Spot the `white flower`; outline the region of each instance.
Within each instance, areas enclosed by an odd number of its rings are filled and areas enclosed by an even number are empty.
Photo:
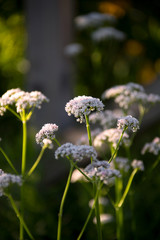
[[[140,160],[135,160],[137,159],[133,160],[131,164],[133,168],[134,169],[138,168],[139,170],[144,171],[144,165],[142,161]]]
[[[109,214],[108,214],[102,213],[104,214],[100,214],[100,220],[101,224],[106,224],[112,222],[114,220],[113,215]],[[93,223],[96,224],[97,224],[97,220],[95,216],[93,219]]]
[[[95,150],[92,146],[84,145],[74,145],[71,143],[66,143],[61,146],[55,151],[55,158],[58,159],[60,157],[69,157],[76,162],[82,161],[83,160],[87,158],[93,158],[91,159],[96,160],[97,158],[97,154]]]
[[[120,172],[118,170],[110,168],[110,164],[106,161],[99,161],[97,160],[87,166],[84,170],[84,171],[88,176],[88,177],[93,179],[94,180],[99,180],[104,182],[104,184],[109,185],[109,186],[113,184],[114,178],[115,177],[120,177]]]
[[[122,134],[122,130],[120,129],[114,128],[110,128],[112,129],[107,129],[102,132],[96,136],[93,142],[93,145],[96,147],[101,147],[102,143],[107,141],[109,144],[110,142],[115,149],[117,145],[120,138]],[[129,137],[127,133],[124,133],[122,140],[123,144],[128,143],[127,140]]]
[[[51,149],[53,148],[53,144],[51,140],[46,138],[44,140],[43,138],[43,142],[42,140],[44,146],[49,147],[47,148]]]
[[[112,168],[114,168],[124,172],[128,172],[128,171],[130,168],[130,166],[128,158],[121,157],[117,157],[114,159],[115,160],[110,163]]]
[[[72,114],[77,118],[77,121],[81,123],[85,121],[85,115],[89,115],[92,111],[102,111],[104,107],[103,103],[99,100],[101,99],[90,97],[92,96],[78,96],[68,102],[65,107],[65,111],[67,112],[69,116]]]
[[[73,43],[71,44],[70,44],[66,46],[64,51],[66,55],[71,56],[69,57],[73,57],[79,55],[83,50],[83,46],[81,44],[77,43]]]
[[[96,12],[93,12],[85,15],[77,16],[75,19],[75,23],[77,28],[81,29],[85,29],[91,27],[95,27],[100,25],[104,23],[105,22],[115,22],[115,17],[109,14],[104,14]]]
[[[158,155],[160,151],[160,138],[158,137],[156,137],[156,139],[155,137],[151,143],[146,143],[143,148],[142,150],[142,154],[145,154],[147,152],[151,153],[155,155]]]
[[[21,185],[22,183],[22,179],[21,177],[16,175],[4,173],[0,168],[0,195],[1,197],[4,193],[4,189],[8,187],[10,187],[8,186],[14,183],[18,183],[16,184]]]
[[[108,199],[105,197],[99,197],[98,201],[99,199],[99,204],[105,206],[109,203]],[[92,199],[88,202],[90,203],[88,204],[91,209],[94,203],[94,199]]]
[[[39,144],[43,147],[46,142],[46,140],[44,142],[44,139],[52,140],[51,141],[55,138],[55,132],[58,131],[58,126],[55,124],[47,123],[49,124],[45,124],[39,132],[37,133],[35,139],[36,137],[36,141],[38,145]],[[48,142],[47,144],[49,144],[51,148],[51,144],[51,143]]]
[[[92,39],[96,42],[99,42],[110,39],[115,39],[120,41],[125,39],[126,35],[122,32],[112,27],[102,27],[92,33],[92,37],[91,35]]]
[[[135,118],[130,115],[128,115],[128,116],[120,118],[121,119],[118,119],[117,125],[118,129],[122,129],[127,128],[131,129],[134,133],[135,132],[139,129],[139,121]]]

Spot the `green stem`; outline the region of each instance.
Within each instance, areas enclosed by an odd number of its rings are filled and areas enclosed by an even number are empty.
[[[98,196],[95,202],[95,213],[97,224],[96,223],[97,229],[98,240],[102,240],[102,232],[101,225],[100,216],[99,205]],[[93,183],[93,187],[95,196],[96,196],[96,192],[98,191],[98,185],[97,183]]]
[[[61,235],[62,221],[63,210],[64,204],[67,194],[70,184],[72,174],[74,167],[72,164],[70,170],[66,185],[62,198],[59,211],[58,218],[58,223],[57,236],[57,240],[60,240],[61,239]]]
[[[118,151],[120,143],[122,139],[124,133],[126,129],[127,128],[124,128],[121,135],[116,147],[115,151],[114,152],[108,162],[110,163],[114,158],[116,155]]]
[[[101,190],[103,183],[97,191],[94,199],[94,202],[90,211],[85,222],[81,231],[77,239],[78,240],[80,240],[84,232],[89,221],[91,217],[96,204],[99,194],[100,190]]]
[[[16,170],[8,156],[6,154],[0,146],[0,150],[7,161],[10,166],[14,172],[18,175],[18,174],[17,170]]]
[[[23,219],[23,218],[20,214],[17,207],[16,206],[16,205],[11,195],[10,194],[6,194],[6,195],[9,199],[14,211],[15,211],[16,214],[20,221],[27,233],[30,238],[30,239],[34,240],[34,238],[30,232],[26,224]]]
[[[22,113],[22,118],[23,132],[22,153],[22,161],[21,172],[23,179],[25,176],[26,160],[26,156],[27,140],[27,128],[25,112],[24,109]],[[21,187],[21,214],[23,220],[24,214],[24,182]],[[23,240],[24,239],[24,235],[23,226],[22,222],[20,220],[20,240]]]
[[[127,195],[131,186],[133,179],[138,170],[138,168],[135,168],[132,172],[128,181],[127,185],[123,194],[122,197],[117,205],[119,207],[121,207],[122,206]]]
[[[153,171],[153,169],[157,166],[160,161],[160,154],[158,157],[151,168],[151,171]]]
[[[31,175],[39,163],[43,155],[46,148],[47,147],[43,146],[37,159],[27,174],[27,177]]]
[[[92,142],[91,133],[89,121],[89,119],[88,115],[85,115],[86,123],[87,133],[88,135],[89,145],[92,146]]]

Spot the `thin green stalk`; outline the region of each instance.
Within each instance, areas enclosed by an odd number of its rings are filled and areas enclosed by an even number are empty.
[[[89,221],[91,217],[96,204],[99,194],[100,190],[101,190],[103,183],[97,191],[94,199],[94,202],[90,211],[85,222],[81,231],[77,239],[78,240],[80,240],[84,232]]]
[[[31,175],[39,163],[43,155],[46,148],[46,146],[43,146],[37,159],[27,174],[27,177]]]
[[[87,133],[88,135],[89,145],[92,146],[92,142],[91,133],[89,121],[89,119],[88,115],[85,115],[86,123]]]
[[[127,128],[124,128],[121,135],[116,147],[115,151],[114,152],[108,162],[110,163],[114,158],[116,155],[118,151],[120,143],[122,139],[124,133],[126,129]]]
[[[23,109],[22,116],[22,120],[23,132],[22,149],[22,160],[21,173],[23,178],[25,177],[26,165],[26,157],[27,141],[27,128],[25,112]],[[24,182],[21,187],[21,214],[23,220],[24,214]],[[22,222],[20,220],[20,240],[23,240],[24,238],[24,231]]]
[[[99,204],[98,197],[97,200],[95,202],[95,213],[97,224],[96,223],[97,229],[98,240],[102,240],[102,233],[101,224],[100,217]],[[97,190],[98,188],[98,184],[97,183],[93,183],[93,187],[95,196],[96,196],[96,192],[99,190]]]
[[[8,156],[6,154],[0,146],[0,150],[7,161],[10,166],[14,172],[18,175],[18,174],[17,170],[16,170]]]
[[[16,206],[16,205],[11,195],[10,194],[6,194],[6,195],[9,199],[14,211],[15,211],[16,214],[20,221],[27,233],[30,238],[30,239],[34,240],[34,238],[28,228],[26,224],[23,219],[23,218],[20,214],[17,207]]]
[[[70,184],[72,174],[74,167],[72,164],[70,170],[66,185],[62,198],[59,211],[58,218],[58,223],[57,236],[57,240],[60,240],[61,239],[61,235],[62,221],[63,210],[64,204],[67,194]]]
[[[153,171],[153,169],[157,166],[160,161],[160,154],[157,159],[155,161],[151,168],[151,171]]]
[[[135,168],[132,172],[128,181],[127,185],[123,194],[122,197],[117,205],[119,207],[121,207],[122,206],[125,199],[128,193],[132,183],[134,177],[138,170],[138,168]]]

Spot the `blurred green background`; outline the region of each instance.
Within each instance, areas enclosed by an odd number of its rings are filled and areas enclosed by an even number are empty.
[[[92,29],[88,31],[79,31],[73,26],[74,37],[73,38],[74,42],[84,43],[85,49],[83,53],[72,59],[72,76],[74,83],[74,95],[90,95],[96,97],[101,97],[102,92],[113,85],[122,84],[132,81],[142,84],[147,87],[159,80],[160,64],[160,3],[157,1],[147,1],[143,3],[139,1],[101,1],[77,0],[74,4],[73,18],[78,15],[82,15],[92,12],[99,12],[112,14],[118,19],[114,26],[126,34],[126,39],[121,42],[106,42],[102,44],[91,44],[89,34]],[[1,95],[10,88],[21,88],[25,90],[27,84],[27,74],[29,67],[29,62],[27,59],[27,39],[25,2],[16,0],[0,0],[0,91]],[[26,220],[31,230],[35,236],[36,240],[56,240],[57,219],[60,202],[64,188],[68,166],[67,162],[62,162],[66,167],[66,171],[53,181],[46,182],[43,169],[45,159],[54,157],[54,152],[51,153],[47,152],[34,175],[28,183],[26,189]],[[125,204],[125,239],[134,240],[160,240],[160,231],[159,227],[160,221],[160,193],[159,186],[160,182],[159,165],[151,177],[145,181],[142,181],[142,173],[136,175],[131,194],[135,202],[134,210],[130,209],[129,198]],[[91,197],[81,183],[74,183],[71,187],[65,203],[63,225],[62,238],[66,240],[70,240],[72,236],[77,236],[88,212],[88,202]],[[20,168],[19,164],[21,157],[21,124],[8,113],[0,119],[0,136],[2,140],[1,144],[10,157],[13,158],[18,169]],[[14,240],[18,239],[18,221],[5,197],[0,198],[1,205],[0,210],[0,239],[5,240]],[[145,142],[149,142],[156,136],[160,136],[160,129],[158,117],[151,126],[151,124],[139,131],[132,148],[133,158],[142,159],[140,152]],[[28,166],[33,162],[39,151],[33,143],[34,141],[35,132],[30,124],[29,128],[28,155]],[[104,236],[109,240],[116,239],[115,232],[115,221],[114,221],[103,226]],[[83,238],[89,240],[96,239],[96,229],[91,220]],[[150,169],[154,156],[148,154],[143,158],[146,169]],[[0,155],[1,168],[7,172],[11,172],[2,155]],[[19,194],[17,189],[13,189],[13,193],[18,205]],[[114,214],[112,207],[110,205],[105,207],[106,212]],[[135,221],[132,224],[133,213]]]

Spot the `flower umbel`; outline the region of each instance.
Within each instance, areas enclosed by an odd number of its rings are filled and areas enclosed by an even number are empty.
[[[95,150],[92,146],[84,145],[74,145],[71,143],[66,143],[61,146],[55,151],[55,158],[58,159],[60,157],[70,157],[76,162],[77,162],[81,161],[85,159],[92,158],[94,160],[96,160],[97,156],[97,154]]]
[[[151,143],[146,143],[143,148],[142,150],[142,154],[145,154],[147,152],[151,153],[155,155],[158,155],[160,151],[160,138],[158,137],[156,137],[156,139],[155,137]]]
[[[133,160],[131,164],[133,168],[134,169],[138,168],[139,170],[144,171],[144,165],[142,161],[140,160],[135,160],[137,159]]]
[[[101,99],[90,97],[92,96],[78,96],[68,102],[65,107],[65,111],[67,112],[69,116],[72,114],[77,118],[77,121],[81,123],[85,121],[85,115],[89,115],[92,111],[96,111],[95,110],[99,112],[103,110],[104,106],[104,104],[99,100]]]
[[[50,147],[48,148],[51,148],[51,142],[47,141],[48,140],[52,141],[55,137],[55,132],[58,131],[58,126],[55,124],[47,123],[49,124],[45,124],[42,128],[36,135],[36,140],[37,144],[40,144],[43,148],[44,144],[48,144]]]
[[[22,179],[21,177],[16,175],[4,173],[0,168],[0,195],[1,197],[4,193],[4,189],[8,187],[10,187],[8,186],[14,183],[18,183],[16,184],[21,185],[22,183]]]
[[[139,129],[139,121],[135,118],[130,115],[128,115],[128,116],[120,118],[121,119],[118,119],[117,125],[118,129],[122,129],[127,128],[131,129],[134,133],[135,132]]]

